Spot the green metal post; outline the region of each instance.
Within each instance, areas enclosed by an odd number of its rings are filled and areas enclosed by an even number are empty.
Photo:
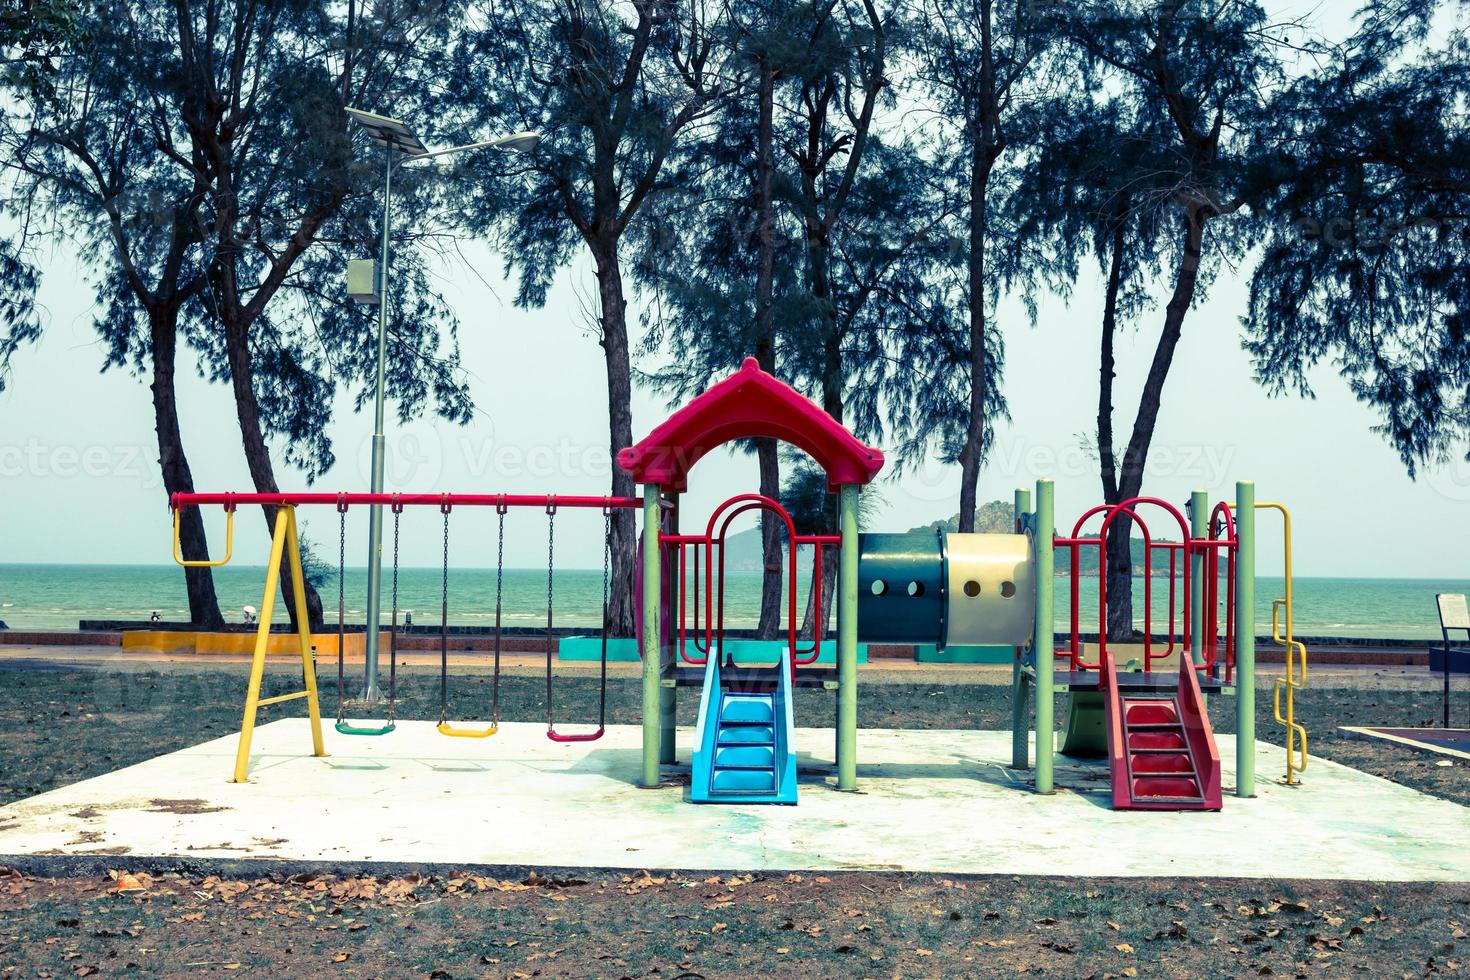
[[[660,555],[657,543],[660,529],[660,494],[658,486],[650,484],[644,487],[643,527],[643,618],[644,626],[641,647],[643,691],[642,721],[643,731],[643,759],[641,784],[648,788],[658,787],[660,780],[661,699],[661,659],[659,630],[660,604]]]
[[[857,591],[859,546],[857,517],[859,486],[844,485],[839,488],[841,541],[838,580],[838,622],[837,653],[838,675],[837,747],[838,790],[851,791],[857,789],[856,770],[857,697]]]
[[[392,202],[392,179],[395,163],[392,145],[385,145],[384,199],[381,236],[380,266],[378,272],[378,326],[374,420],[374,430],[371,447],[370,491],[375,494],[383,493],[385,462],[385,385],[386,341],[390,292],[390,277]],[[382,543],[383,519],[381,505],[373,504],[369,508],[368,592],[366,606],[363,698],[372,701],[380,699],[379,679]]]
[[[1024,651],[1019,651],[1013,663],[1012,692],[1012,768],[1024,769],[1029,766],[1028,713],[1028,675],[1023,671],[1022,658]],[[1031,505],[1031,494],[1029,490],[1017,489],[1014,496],[1014,511],[1017,531],[1021,531],[1021,522],[1029,514]],[[1033,649],[1037,644],[1033,633]]]
[[[1053,767],[1055,748],[1054,725],[1054,557],[1054,483],[1048,480],[1037,480],[1035,500],[1036,587],[1035,614],[1035,635],[1033,643],[1035,673],[1036,785],[1037,793],[1048,794],[1053,792]]]
[[[1236,486],[1236,531],[1239,544],[1236,565],[1236,658],[1237,718],[1236,727],[1237,749],[1237,797],[1254,797],[1255,771],[1255,643],[1256,632],[1255,611],[1255,490],[1253,482],[1238,482]]]
[[[676,761],[677,686],[661,684],[659,692],[660,732],[660,763],[673,765]],[[678,654],[660,642],[659,647],[660,678]],[[670,577],[671,616],[677,608],[677,584],[670,576],[677,570],[673,568],[664,570],[665,577]],[[678,497],[671,494],[669,499],[676,505],[670,511],[670,533],[678,533]],[[671,670],[669,680],[673,681],[673,674]]]
[[[1190,572],[1192,593],[1189,598],[1189,608],[1192,657],[1197,665],[1202,661],[1206,640],[1204,636],[1205,610],[1204,598],[1206,591],[1205,578],[1208,565],[1204,553],[1200,552],[1190,557]],[[1195,539],[1208,538],[1209,518],[1209,505],[1207,491],[1197,490],[1191,493],[1190,504],[1190,536]]]

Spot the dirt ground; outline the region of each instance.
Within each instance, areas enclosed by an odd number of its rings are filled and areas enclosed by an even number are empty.
[[[551,881],[535,873],[518,881],[476,876],[384,878],[159,876],[120,866],[109,878],[35,879],[0,867],[0,978],[270,972],[288,975],[711,978],[761,973],[782,977],[989,976],[1024,973],[1101,978],[1143,976],[1422,976],[1463,971],[1470,962],[1470,885],[1262,881],[1101,880],[858,874],[710,877],[651,869],[640,874]],[[237,730],[243,681],[240,671],[52,671],[0,670],[0,802],[8,802]],[[1337,725],[1431,723],[1440,710],[1437,690],[1376,683],[1371,672],[1345,686],[1308,690],[1298,705],[1315,753],[1460,803],[1470,803],[1466,765],[1393,747],[1336,738]],[[1009,689],[991,684],[896,682],[863,687],[859,720],[862,727],[1002,728],[1009,724]],[[522,676],[503,680],[500,715],[507,720],[545,719],[545,680]],[[401,717],[437,717],[438,672],[413,669],[401,679]],[[575,675],[557,682],[557,714],[571,725],[596,716],[596,679]],[[450,693],[456,718],[485,717],[491,685],[483,677],[455,676]],[[609,685],[609,721],[636,721],[638,681],[618,677]],[[797,701],[798,725],[831,724],[831,694],[804,690]],[[1218,730],[1233,730],[1233,701],[1217,697],[1211,705]],[[1263,690],[1257,736],[1279,739]],[[681,690],[680,723],[692,725],[698,698]],[[267,678],[267,694],[291,689],[289,673]]]
[[[465,874],[444,878],[295,878],[224,880],[214,877],[138,876],[122,882],[138,890],[120,895],[117,880],[38,880],[0,871],[0,976],[164,975],[272,971],[318,976],[715,978],[765,974],[787,977],[991,976],[1034,973],[1081,977],[1322,976],[1350,974],[1412,978],[1460,971],[1467,952],[1470,887],[1284,882],[951,878],[862,874],[708,877],[658,873],[584,879],[511,881]]]

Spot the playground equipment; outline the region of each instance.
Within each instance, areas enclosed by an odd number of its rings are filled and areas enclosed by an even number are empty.
[[[354,505],[389,506],[395,515],[394,582],[397,578],[399,520],[405,507],[436,506],[443,512],[446,544],[441,612],[441,716],[438,728],[442,734],[460,737],[487,737],[498,726],[498,687],[500,648],[500,592],[503,581],[503,517],[510,508],[542,507],[552,519],[558,508],[601,508],[605,515],[616,509],[641,506],[636,498],[580,496],[491,494],[247,493],[174,494],[175,560],[186,567],[203,563],[183,559],[178,541],[179,507],[222,505],[230,525],[239,506],[262,506],[274,509],[272,545],[252,658],[233,781],[248,782],[249,752],[258,711],[261,707],[304,698],[308,704],[314,756],[325,756],[308,610],[305,602],[296,511],[301,506],[335,506],[339,514],[339,603],[338,632],[339,706],[337,732],[352,736],[381,736],[394,730],[394,701],[381,699],[350,700],[344,697],[345,599],[341,585],[345,568],[345,514]],[[478,731],[459,728],[447,722],[448,513],[454,506],[495,507],[501,519],[498,552],[496,637],[495,648],[496,682],[492,690],[492,722],[490,728]],[[259,697],[271,632],[271,623],[283,556],[290,562],[298,647],[302,660],[303,690],[268,698]],[[374,727],[345,721],[346,709],[385,707],[386,723]],[[397,627],[395,584],[390,653],[390,685],[396,683]],[[548,717],[548,737],[555,741],[588,740],[599,736],[603,725],[593,735],[567,736],[556,733]],[[550,570],[548,574],[548,651],[551,645]],[[605,713],[606,669],[604,652],[602,713]],[[548,695],[552,683],[548,653]],[[365,681],[365,691],[376,686]]]
[[[345,553],[347,504],[339,499],[337,506],[339,517],[339,542],[337,636],[337,687],[338,703],[334,728],[339,734],[370,737],[385,735],[395,730],[397,661],[398,605],[398,585],[401,506],[393,507],[394,521],[392,583],[392,608],[390,632],[390,668],[389,694],[386,701],[349,700],[346,692],[345,671],[346,628],[345,621]],[[386,717],[383,724],[378,726],[361,725],[346,720],[347,709],[374,708],[380,705],[386,707]]]
[[[612,504],[605,504],[602,509],[604,519],[603,542],[602,608],[599,705],[597,728],[591,732],[576,734],[558,733],[555,728],[553,678],[553,659],[555,651],[554,625],[554,553],[556,504],[554,500],[547,504],[548,526],[547,581],[547,619],[545,649],[546,668],[547,736],[553,741],[567,743],[594,741],[602,737],[605,731],[606,721],[610,578],[611,530]],[[502,574],[498,566],[497,575]]]
[[[1036,685],[1038,718],[1042,718],[1041,689],[1050,686],[1071,692],[1062,753],[1106,756],[1110,761],[1113,803],[1117,809],[1218,809],[1221,804],[1220,763],[1205,707],[1199,672],[1206,672],[1212,690],[1222,689],[1215,670],[1219,656],[1214,618],[1193,630],[1177,599],[1200,600],[1200,610],[1215,615],[1218,580],[1214,562],[1226,550],[1233,570],[1236,541],[1228,507],[1220,504],[1209,536],[1193,535],[1182,513],[1165,501],[1147,497],[1093,508],[1076,521],[1069,537],[1054,536],[1049,548],[1035,514],[1025,514],[1027,499],[1018,493],[1019,532],[1015,534],[864,535],[860,568],[860,623],[865,636],[873,629],[886,640],[1016,646],[1022,667],[1013,677],[1015,703],[1023,705],[1029,684]],[[1098,636],[1096,659],[1086,658],[1081,637],[1081,583],[1083,549],[1097,549],[1098,623],[1107,624],[1107,540],[1111,527],[1122,517],[1140,529],[1144,539],[1144,624],[1142,670],[1120,670],[1104,631]],[[1070,625],[1066,647],[1051,652],[1064,668],[1057,672],[1046,653],[1050,598],[1037,582],[1053,583],[1042,569],[1057,548],[1069,556]],[[1167,649],[1156,651],[1153,624],[1154,559],[1159,551],[1168,556]],[[1179,541],[1154,538],[1140,512],[1146,507],[1161,509],[1178,524]],[[1050,738],[1038,738],[1038,778],[1052,767]],[[1232,666],[1233,645],[1227,632],[1225,665],[1227,683]],[[1175,670],[1154,670],[1154,664],[1172,657],[1179,663]],[[1025,741],[1017,739],[1017,768],[1025,767]],[[1038,486],[1038,498],[1050,503],[1050,485]],[[1209,562],[1210,574],[1201,577],[1197,566],[1203,561]],[[1095,518],[1100,525],[1094,535],[1083,530]],[[1197,663],[1188,655],[1197,646],[1202,654]],[[1018,731],[1025,713],[1016,712]]]
[[[447,721],[448,525],[452,506],[496,506],[499,517],[495,658],[498,678],[504,521],[508,508],[538,506],[547,513],[547,736],[555,742],[594,741],[606,730],[608,602],[612,511],[641,506],[638,645],[642,661],[642,786],[660,786],[662,766],[675,764],[675,708],[679,687],[699,687],[701,698],[692,761],[690,800],[711,803],[796,803],[797,749],[792,707],[796,688],[835,691],[836,789],[856,790],[857,641],[1010,646],[1017,652],[1013,679],[1013,767],[1031,767],[1028,707],[1035,707],[1035,787],[1042,794],[1054,790],[1054,692],[1070,694],[1062,752],[1108,758],[1115,808],[1212,811],[1222,805],[1221,763],[1205,707],[1205,695],[1236,695],[1236,795],[1254,795],[1255,504],[1253,484],[1237,483],[1235,501],[1209,505],[1204,492],[1193,493],[1186,514],[1163,499],[1141,498],[1087,510],[1064,537],[1055,532],[1053,484],[1045,480],[1016,494],[1016,528],[1013,534],[858,534],[857,495],[884,466],[882,451],[865,445],[816,405],[748,360],[741,369],[696,397],[616,458],[642,490],[641,498],[448,494],[179,494],[172,506],[222,505],[230,522],[238,505],[275,506],[276,526],[235,774],[245,780],[256,709],[279,700],[306,698],[311,708],[314,752],[322,748],[300,575],[295,508],[310,505],[391,505],[395,516],[395,580],[398,516],[406,506],[439,505],[444,522],[440,732],[464,735]],[[559,507],[599,507],[604,515],[602,684],[596,729],[577,734],[557,732],[553,699],[555,522]],[[704,455],[732,440],[776,438],[803,450],[824,470],[839,507],[837,534],[802,534],[779,502],[754,494],[736,495],[715,509],[699,534],[680,532],[681,501],[691,469]],[[756,511],[770,515],[786,530],[786,637],[769,663],[739,662],[725,628],[725,542],[733,520]],[[1108,623],[1107,538],[1118,522],[1143,534],[1144,628],[1138,655],[1109,644],[1104,630],[1090,651],[1081,630],[1082,556],[1097,553],[1098,623]],[[282,553],[293,561],[305,691],[275,699],[257,697]],[[798,636],[797,593],[802,548],[811,556],[811,635]],[[1057,552],[1065,554],[1069,621],[1058,647],[1053,599]],[[828,595],[836,606],[835,668],[819,665]],[[1293,732],[1292,695],[1305,679],[1304,661],[1291,660],[1284,689],[1285,723]],[[1285,631],[1275,633],[1294,657],[1289,573]],[[836,583],[823,583],[823,553],[838,549]],[[1155,631],[1154,590],[1167,588],[1167,615]],[[498,725],[498,694],[492,694],[491,726],[469,734],[487,737]],[[1300,731],[1298,765],[1288,762],[1288,779],[1305,764],[1305,733]],[[1148,524],[1162,512],[1170,538],[1155,535]],[[375,665],[369,658],[364,690],[376,687]],[[396,597],[389,650],[396,649]]]
[[[710,515],[704,535],[683,535],[666,531],[660,535],[677,582],[672,591],[678,619],[677,657],[688,665],[704,667],[700,681],[702,693],[692,764],[691,795],[692,802],[796,803],[797,794],[792,697],[799,670],[818,661],[822,640],[822,615],[814,616],[810,650],[800,649],[797,633],[798,548],[806,544],[813,549],[813,609],[823,609],[822,547],[841,542],[837,536],[799,535],[789,514],[773,499],[749,493],[727,500]],[[724,621],[725,539],[732,521],[751,511],[771,512],[784,526],[787,556],[787,643],[780,648],[775,665],[737,665],[733,651],[726,651]],[[676,686],[694,679],[675,664],[669,675]],[[825,671],[802,672],[803,678],[825,683]],[[705,569],[703,591],[699,571],[702,550]],[[692,602],[688,569],[694,566]],[[702,636],[700,626],[700,608],[704,609]]]
[[[476,728],[458,726],[448,721],[448,639],[450,514],[453,505],[446,502],[440,507],[443,517],[441,584],[440,663],[440,711],[436,729],[441,734],[452,737],[473,738],[486,738],[498,733],[498,709],[500,674],[500,638],[498,629],[495,643],[492,688],[491,719],[488,726]],[[395,508],[395,549],[393,565],[394,594],[393,603],[396,608],[396,584],[398,572],[397,533],[397,518],[402,508]],[[498,554],[503,554],[503,512],[498,507]],[[501,570],[497,568],[497,623],[501,596]],[[396,644],[390,644],[391,651]]]
[[[1451,672],[1470,673],[1470,649],[1452,646],[1450,634],[1452,630],[1464,634],[1466,641],[1470,643],[1470,609],[1464,594],[1436,594],[1436,602],[1442,633],[1442,645],[1440,649],[1430,651],[1430,670],[1438,669],[1442,676],[1442,727],[1449,730],[1451,722]]]

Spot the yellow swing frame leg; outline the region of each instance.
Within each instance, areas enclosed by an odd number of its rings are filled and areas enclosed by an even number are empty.
[[[310,622],[306,601],[299,538],[294,506],[279,506],[276,513],[270,558],[268,565],[233,777],[233,783],[248,783],[250,750],[258,709],[264,706],[303,698],[307,700],[314,756],[325,756],[319,701],[311,645]],[[263,699],[260,694],[266,655],[271,634],[270,627],[276,594],[278,590],[282,557],[288,552],[291,564],[293,595],[305,690]]]

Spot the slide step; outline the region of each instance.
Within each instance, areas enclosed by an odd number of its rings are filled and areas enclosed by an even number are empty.
[[[714,756],[714,768],[764,769],[773,770],[775,766],[775,756],[774,747],[770,746],[738,745],[734,746],[717,746]]]
[[[774,721],[774,709],[769,697],[730,696],[726,695],[722,704],[719,717],[722,724],[732,722],[771,725]]]
[[[749,723],[742,723],[733,726],[726,724],[720,726],[717,733],[717,744],[722,746],[729,745],[774,745],[774,730],[772,726]]]
[[[724,769],[716,768],[712,773],[710,785],[711,794],[732,794],[753,793],[774,794],[776,790],[775,773],[771,770],[758,770]]]
[[[1130,761],[1130,770],[1135,777],[1147,775],[1198,776],[1195,766],[1187,753],[1170,753],[1168,754],[1135,755]]]

